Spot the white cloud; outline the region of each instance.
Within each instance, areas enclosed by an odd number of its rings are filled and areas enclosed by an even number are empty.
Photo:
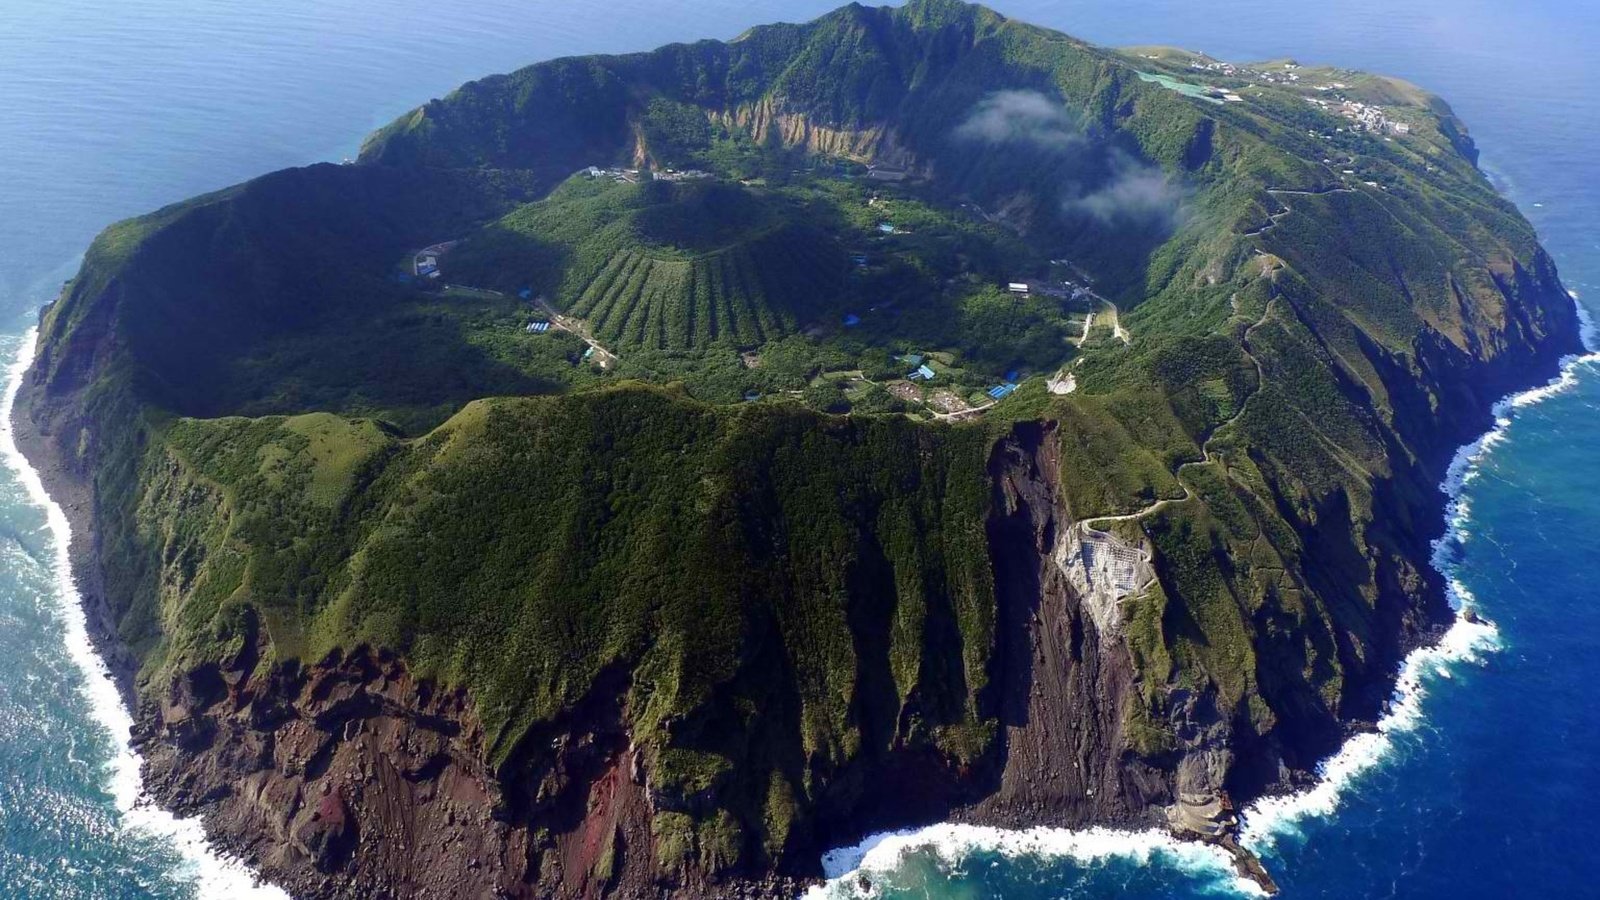
[[[1030,143],[1041,146],[1063,148],[1084,142],[1084,136],[1064,107],[1044,94],[1035,91],[1009,90],[993,93],[977,104],[968,118],[957,127],[955,134],[960,138],[994,144],[1014,142]]]
[[[1113,151],[1111,158],[1112,176],[1110,180],[1078,196],[1068,198],[1064,203],[1068,210],[1085,214],[1107,224],[1130,223],[1164,220],[1170,222],[1178,217],[1184,198],[1182,190],[1174,184],[1160,168],[1139,161],[1119,151]]]

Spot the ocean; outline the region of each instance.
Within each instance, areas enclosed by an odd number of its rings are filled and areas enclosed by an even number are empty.
[[[365,132],[468,79],[557,55],[642,49],[673,40],[733,36],[757,22],[805,19],[837,5],[829,0],[659,0],[652,2],[377,0],[4,0],[0,8],[0,312],[0,353],[13,377],[30,350],[29,326],[104,224],[276,168],[354,155]],[[1600,670],[1600,583],[1591,577],[1600,549],[1600,362],[1575,360],[1559,384],[1505,402],[1495,432],[1462,454],[1448,484],[1458,499],[1437,562],[1494,627],[1459,627],[1441,648],[1413,658],[1385,730],[1357,741],[1331,763],[1326,783],[1313,793],[1252,809],[1248,834],[1290,898],[1591,896],[1600,852],[1593,838],[1592,799],[1600,794],[1600,705],[1590,699]],[[1590,0],[1371,0],[1287,4],[1270,0],[999,0],[1003,12],[1107,45],[1175,44],[1237,61],[1289,57],[1401,75],[1445,96],[1473,129],[1486,169],[1532,220],[1579,298],[1600,297],[1600,15]],[[205,847],[194,821],[180,822],[138,802],[137,762],[126,749],[127,718],[87,643],[63,562],[64,519],[17,456],[7,431],[0,441],[0,765],[0,898],[282,897]],[[838,873],[863,864],[878,896],[889,898],[1230,897],[1248,891],[1213,854],[1148,835],[934,828],[830,856]],[[828,897],[859,893],[859,873],[817,891]]]

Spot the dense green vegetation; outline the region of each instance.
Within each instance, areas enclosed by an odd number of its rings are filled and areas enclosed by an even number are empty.
[[[1435,466],[1507,363],[1563,330],[1555,274],[1529,228],[1472,167],[1463,130],[1440,102],[1400,83],[1350,78],[1366,102],[1393,104],[1416,127],[1400,140],[1346,130],[1297,88],[1218,78],[1248,101],[1214,105],[1139,78],[1146,69],[1190,78],[1184,55],[1122,56],[950,0],[914,0],[900,9],[848,7],[814,22],[628,56],[559,60],[464,86],[374,134],[357,165],[287,171],[112,227],[91,247],[82,273],[46,318],[40,380],[51,402],[74,396],[88,429],[62,439],[68,457],[94,465],[108,597],[151,682],[236,653],[259,619],[271,664],[367,645],[395,649],[420,673],[466,688],[485,724],[492,763],[514,766],[542,758],[559,712],[617,683],[663,804],[657,852],[720,868],[750,849],[770,860],[805,842],[811,815],[891,751],[919,751],[962,771],[996,749],[996,594],[989,542],[993,448],[1020,421],[1050,422],[1061,515],[1075,521],[1141,513],[1106,527],[1152,551],[1158,581],[1122,605],[1119,640],[1138,676],[1137,701],[1121,712],[1131,747],[1165,767],[1183,750],[1169,701],[1178,688],[1210,694],[1239,741],[1278,742],[1298,766],[1339,733],[1337,716],[1369,713],[1406,621],[1440,595],[1423,572]],[[935,404],[988,404],[987,388],[1014,375],[1020,389],[962,424],[935,421]],[[1006,291],[1017,280],[1092,287],[1102,299]],[[416,251],[448,240],[440,280],[412,277]],[[629,177],[573,175],[588,165],[642,169]],[[693,180],[651,179],[668,167],[706,170]],[[1072,394],[1045,389],[1056,373],[1072,375]]]
[[[488,732],[493,762],[550,751],[527,736],[584,697],[607,667],[629,670],[634,727],[652,756],[657,788],[682,799],[714,786],[717,805],[750,829],[771,815],[793,816],[818,802],[827,773],[910,740],[968,760],[988,747],[977,699],[986,684],[995,613],[984,529],[989,498],[983,431],[929,430],[901,418],[831,419],[780,407],[714,408],[639,385],[559,398],[475,402],[427,437],[404,442],[371,423],[324,416],[176,421],[146,465],[152,498],[137,515],[144,537],[172,548],[185,572],[182,587],[162,590],[161,619],[172,633],[159,664],[181,668],[234,653],[246,609],[260,613],[278,658],[319,658],[329,650],[369,644],[400,649],[420,673],[470,688]],[[784,782],[784,809],[768,808],[772,780]],[[788,709],[792,716],[752,715],[754,710]],[[175,503],[178,495],[205,496],[204,503]]]
[[[578,177],[545,200],[525,206],[471,238],[446,259],[448,278],[515,291],[529,288],[551,296],[556,306],[590,323],[595,336],[613,347],[665,350],[704,349],[716,341],[748,348],[795,332],[803,321],[840,303],[848,263],[840,241],[785,198],[718,182],[618,184],[607,178]]]

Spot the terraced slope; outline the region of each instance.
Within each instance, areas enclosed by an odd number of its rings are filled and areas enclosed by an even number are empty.
[[[577,176],[546,199],[521,208],[469,238],[446,261],[446,272],[452,280],[519,290],[527,286],[548,293],[555,305],[588,323],[593,335],[609,345],[667,350],[701,350],[717,342],[748,348],[790,334],[840,300],[847,260],[838,234],[830,233],[790,199],[733,184],[714,182],[623,184]]]
[[[824,234],[801,226],[785,226],[750,242],[688,259],[663,259],[638,250],[626,250],[610,258],[603,269],[575,295],[566,296],[567,312],[590,321],[597,336],[624,345],[642,345],[659,349],[703,348],[719,340],[745,348],[795,332],[805,317],[837,297],[841,259],[835,242]]]

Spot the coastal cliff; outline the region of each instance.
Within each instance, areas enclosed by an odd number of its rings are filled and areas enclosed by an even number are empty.
[[[1451,616],[1429,543],[1443,531],[1440,479],[1454,449],[1488,428],[1495,399],[1547,379],[1579,344],[1574,307],[1528,225],[1476,172],[1470,140],[1443,103],[1386,80],[1361,95],[1409,124],[1398,142],[1351,136],[1338,153],[1304,138],[1305,99],[1266,91],[1243,105],[1187,96],[1140,77],[1129,59],[962,4],[923,0],[896,11],[850,7],[814,23],[630,56],[557,61],[467,86],[374,134],[359,165],[289,170],[110,228],[41,323],[40,350],[14,410],[20,445],[72,519],[74,567],[98,640],[136,713],[149,790],[297,896],[779,896],[815,881],[821,852],[881,829],[952,819],[1002,825],[1155,827],[1226,843],[1239,805],[1310,781],[1317,762],[1380,715],[1404,653],[1435,638]],[[1042,344],[1077,387],[1059,395],[1035,377],[1002,402],[958,416],[867,411],[836,415],[831,370],[870,382],[867,362],[941,339],[920,321],[949,318],[1004,345]],[[981,282],[1067,251],[1123,324],[1068,344],[992,317]],[[583,165],[709,165],[725,186],[562,182]],[[442,297],[411,285],[419,248],[464,235],[456,270],[489,286]],[[911,309],[897,332],[835,336],[826,323],[885,296]],[[797,355],[800,381],[763,383],[778,400],[721,402],[727,370],[772,380]],[[512,344],[555,310],[514,299],[524,281],[576,321],[560,340]],[[878,182],[858,199],[840,169],[865,161],[915,182],[903,198]],[[760,279],[777,266],[815,290],[862,291],[834,310]],[[891,207],[921,230],[903,245],[849,231],[860,207],[869,235]],[[1011,360],[966,335],[948,358],[976,369]],[[1105,211],[1134,184],[1166,206]],[[709,319],[741,336],[674,345]],[[863,244],[866,275],[817,274],[855,252]],[[839,247],[808,237],[775,250],[761,238],[833,230]],[[604,340],[621,371],[599,371],[582,348]],[[599,311],[628,289],[641,317]]]

